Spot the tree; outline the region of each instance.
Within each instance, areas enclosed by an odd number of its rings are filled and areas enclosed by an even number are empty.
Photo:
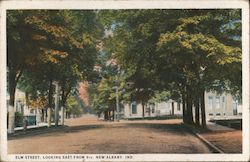
[[[23,72],[35,74],[38,73],[42,76],[34,75],[29,75],[33,80],[37,80],[41,79],[48,83],[48,110],[51,112],[53,100],[53,81],[59,81],[62,86],[63,94],[62,92],[64,104],[70,91],[76,84],[78,79],[89,79],[93,77],[93,70],[95,63],[95,59],[98,52],[97,44],[99,39],[103,32],[102,28],[96,18],[96,13],[92,11],[75,11],[63,10],[57,11],[53,10],[40,10],[38,11],[9,11],[8,16],[8,50],[9,90],[11,98],[10,102],[14,107],[14,96],[17,83]],[[22,60],[19,62],[15,60]],[[49,115],[49,121],[51,120]]]
[[[169,32],[161,36],[158,44],[163,52],[165,53],[167,58],[171,58],[176,59],[176,57],[184,57],[177,59],[183,62],[176,62],[176,65],[183,67],[181,74],[185,77],[185,82],[187,106],[187,118],[188,123],[193,123],[192,114],[192,104],[194,100],[196,108],[196,121],[199,125],[199,109],[198,107],[201,99],[202,119],[202,125],[205,126],[205,118],[204,95],[205,90],[217,89],[227,86],[225,83],[229,79],[226,74],[219,74],[218,71],[221,71],[225,66],[241,63],[241,49],[236,45],[239,40],[231,40],[235,43],[228,44],[227,40],[232,38],[228,36],[226,37],[221,29],[223,25],[231,23],[235,21],[232,17],[227,18],[226,22],[224,18],[226,11],[200,11],[194,13],[197,15],[180,19],[180,23],[173,32]],[[204,25],[210,25],[213,24],[213,28],[217,33],[211,31]],[[222,40],[219,36],[223,35],[226,40]],[[194,96],[190,96],[190,92],[194,94]],[[220,84],[215,84],[218,80]],[[189,13],[193,14],[191,9]],[[235,12],[233,9],[231,12]],[[185,58],[185,62],[182,61]],[[164,47],[161,45],[165,44]],[[237,19],[240,18],[236,16]],[[217,34],[216,36],[212,34]],[[167,43],[162,43],[166,41]]]
[[[157,36],[159,33],[155,29],[153,25],[157,24],[162,25],[159,19],[152,19],[152,21],[146,20],[151,16],[155,18],[159,16],[162,12],[157,12],[157,10],[132,10],[128,11],[104,11],[99,13],[103,18],[103,23],[111,30],[113,34],[106,38],[105,43],[105,50],[116,59],[120,67],[124,74],[124,81],[134,83],[130,89],[126,89],[127,93],[131,95],[130,100],[136,100],[142,103],[142,116],[144,116],[144,112],[145,106],[150,98],[153,96],[153,87],[155,86],[154,71],[156,65],[154,62],[154,57],[153,53],[156,47],[154,42],[157,42]],[[109,17],[108,22],[106,17]]]
[[[98,93],[98,94],[95,95],[94,102],[94,106],[98,114],[103,113],[104,113],[104,118],[107,120],[111,120],[112,117],[114,119],[114,113],[116,105],[115,95],[115,91],[113,87],[114,87],[114,78],[111,77],[106,79],[105,78],[102,80],[97,89]],[[112,113],[112,116],[111,115]]]
[[[241,51],[240,47],[241,43],[241,35],[240,10],[131,10],[127,11],[104,11],[99,13],[104,17],[103,22],[112,33],[105,43],[107,50],[114,55],[121,67],[127,76],[127,81],[134,82],[134,89],[144,90],[149,88],[154,90],[167,90],[171,92],[176,101],[182,98],[183,108],[183,119],[185,123],[193,124],[193,117],[192,108],[194,103],[196,108],[196,123],[199,124],[199,105],[201,105],[202,119],[203,126],[205,126],[205,117],[204,96],[205,90],[224,90],[235,90],[232,92],[240,92],[240,79],[234,79],[226,73],[219,73],[229,66],[233,67],[236,76],[241,73],[240,67],[241,61]],[[145,95],[141,92],[141,98],[150,99],[150,95]]]
[[[19,10],[13,11],[7,11],[7,56],[8,78],[8,91],[10,95],[9,125],[9,132],[13,134],[14,128],[14,110],[15,92],[17,84],[24,70],[28,68],[37,61],[38,54],[40,53],[40,46],[44,43],[45,39],[42,35],[42,31],[29,24],[27,18],[28,16],[35,15],[39,14],[41,12],[36,12],[32,11],[28,12]]]
[[[66,118],[70,118],[72,114],[74,117],[79,116],[80,116],[82,112],[82,108],[80,107],[78,102],[75,96],[71,95],[70,95],[68,100],[67,100],[65,105],[66,109]]]

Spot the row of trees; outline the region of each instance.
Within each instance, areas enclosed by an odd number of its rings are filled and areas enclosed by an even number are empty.
[[[99,12],[101,21],[111,34],[107,35],[104,40],[104,51],[109,59],[115,59],[120,68],[123,73],[120,83],[124,85],[127,83],[133,83],[128,86],[120,86],[120,97],[128,101],[136,100],[142,104],[143,109],[150,100],[156,96],[155,92],[168,94],[162,97],[168,99],[170,98],[176,101],[181,101],[183,106],[183,121],[186,123],[206,126],[204,96],[205,91],[229,92],[236,96],[241,96],[241,11],[237,9],[203,10],[194,10],[188,9],[186,10],[108,10]],[[105,90],[115,85],[112,82],[107,86],[109,80],[105,80],[99,85],[109,87],[104,90],[100,88],[98,92],[100,93],[98,101],[103,100],[112,99],[114,108],[114,97],[109,92],[110,96],[100,96]],[[193,116],[193,105],[195,108],[195,120]],[[126,93],[122,93],[124,88]],[[118,74],[114,72],[113,76]]]
[[[76,87],[78,82],[84,80],[91,81],[90,92],[90,98],[92,105],[98,113],[105,112],[107,118],[113,118],[117,100],[115,89],[118,87],[119,102],[129,102],[135,100],[141,103],[143,108],[143,117],[145,106],[151,102],[172,99],[183,104],[183,119],[185,123],[194,123],[205,126],[205,115],[204,92],[212,90],[219,92],[230,92],[236,96],[241,94],[241,11],[237,9],[199,10],[111,10],[89,11],[67,10],[8,10],[7,14],[8,90],[10,97],[10,107],[9,120],[11,131],[13,130],[15,91],[17,86],[26,92],[28,103],[35,103],[41,107],[44,113],[48,112],[48,120],[50,125],[51,115],[51,110],[54,104],[53,96],[55,89],[53,84],[55,80],[61,86],[61,105],[65,106],[68,99]],[[192,106],[195,106],[195,121],[193,117]],[[200,122],[200,113],[202,117]]]
[[[55,81],[60,85],[61,89],[60,93],[61,97],[61,106],[65,107],[68,97],[72,94],[72,90],[77,86],[77,82],[81,80],[91,80],[95,79],[97,75],[94,69],[95,63],[98,53],[98,45],[103,33],[102,25],[98,22],[95,11],[46,10],[7,10],[7,52],[8,57],[7,61],[8,73],[8,90],[10,98],[9,129],[12,133],[14,129],[13,124],[14,123],[13,110],[15,99],[15,91],[17,86],[26,93],[28,104],[36,102],[48,118],[48,123],[50,127],[51,113],[54,104],[54,100],[53,96],[55,91],[54,83]]]

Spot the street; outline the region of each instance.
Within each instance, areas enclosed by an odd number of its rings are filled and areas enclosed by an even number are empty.
[[[173,119],[175,120],[153,120],[131,121],[110,122],[100,121],[95,117],[91,115],[86,115],[81,118],[78,118],[66,120],[66,123],[69,127],[64,128],[55,132],[50,132],[17,138],[8,140],[8,153],[13,154],[46,154],[50,153],[57,154],[65,154],[69,153],[82,154],[91,154],[95,153],[99,154],[106,153],[118,153],[123,154],[127,153],[131,154],[136,153],[209,153],[210,151],[200,140],[186,130],[181,124],[181,120]]]

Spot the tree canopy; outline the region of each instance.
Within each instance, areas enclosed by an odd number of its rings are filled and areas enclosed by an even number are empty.
[[[135,10],[100,10],[96,11],[66,10],[8,10],[7,15],[7,40],[8,58],[7,62],[8,70],[8,90],[11,97],[11,103],[14,107],[14,95],[17,84],[34,98],[47,99],[42,101],[47,102],[47,109],[53,107],[53,82],[57,80],[61,87],[62,106],[64,106],[73,89],[77,87],[78,82],[85,80],[91,83],[90,98],[92,105],[98,113],[115,110],[117,94],[121,102],[131,102],[135,100],[142,104],[144,114],[144,105],[151,102],[156,102],[171,99],[183,103],[183,121],[189,123],[193,123],[193,116],[192,107],[195,106],[195,123],[200,124],[199,116],[201,109],[202,117],[202,123],[205,127],[205,114],[204,95],[205,91],[229,92],[235,96],[241,97],[242,88],[241,49],[241,10],[234,9],[137,9]],[[118,95],[114,90],[115,85],[118,90]]]
[[[7,13],[7,39],[8,59],[7,63],[8,69],[8,91],[10,94],[10,105],[14,106],[15,89],[17,85],[32,97],[39,95],[44,98],[47,94],[47,103],[45,108],[51,109],[53,106],[53,95],[54,91],[53,84],[55,80],[61,85],[62,97],[62,105],[64,106],[71,90],[77,85],[78,81],[85,80],[94,80],[97,72],[93,71],[99,51],[98,45],[103,34],[103,26],[98,22],[96,14],[94,11],[62,10],[9,10]]]
[[[106,39],[105,44],[106,52],[117,61],[126,75],[125,82],[133,82],[133,90],[138,89],[134,93],[134,100],[138,100],[142,103],[146,103],[154,96],[154,92],[159,91],[168,91],[174,100],[182,100],[184,109],[184,117],[188,117],[187,121],[191,123],[193,122],[192,104],[196,104],[199,110],[199,105],[203,105],[202,110],[204,114],[204,97],[201,103],[200,99],[204,96],[204,91],[230,92],[235,95],[241,95],[241,10],[233,9],[208,10],[190,9],[185,10],[106,10],[99,13],[106,28],[112,32]],[[230,67],[230,71],[226,70]]]

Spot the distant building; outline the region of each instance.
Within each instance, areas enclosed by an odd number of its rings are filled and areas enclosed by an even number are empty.
[[[218,118],[232,118],[236,117],[241,118],[242,112],[242,105],[241,101],[237,100],[230,94],[225,93],[219,94],[218,94],[211,92],[206,92],[205,95],[205,101],[206,117],[208,120]],[[170,101],[157,103],[149,104],[145,105],[144,112],[144,117],[152,117],[169,115],[173,115],[182,116],[182,104],[180,101],[179,103],[172,100],[168,100]],[[124,104],[124,108],[122,116],[125,118],[141,118],[143,113],[142,110],[142,104],[135,101],[132,101],[134,102]],[[195,112],[193,107],[193,113]]]

